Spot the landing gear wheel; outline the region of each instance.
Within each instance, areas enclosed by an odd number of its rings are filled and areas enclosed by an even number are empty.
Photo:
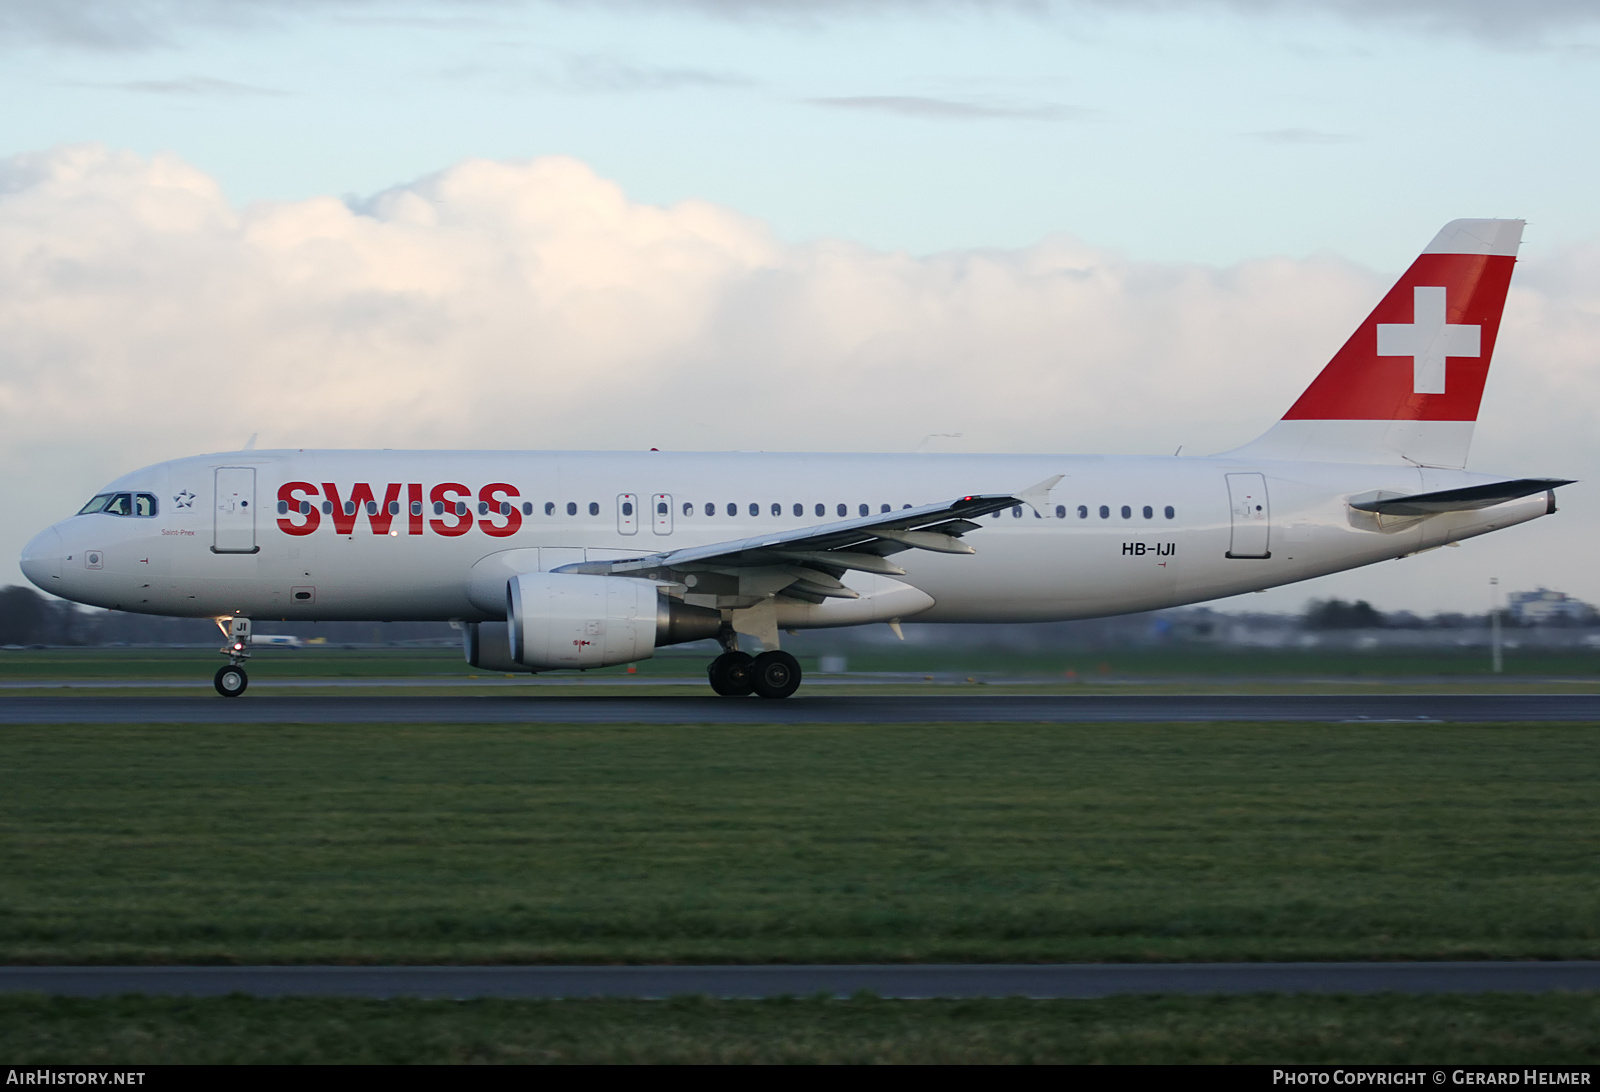
[[[708,666],[708,677],[712,689],[720,696],[748,696],[755,688],[755,660],[747,654],[739,652],[729,652],[718,657]]]
[[[801,669],[795,657],[782,651],[768,651],[754,659],[754,692],[764,698],[779,699],[788,697],[796,691],[802,679]]]
[[[244,692],[248,684],[248,675],[242,667],[232,665],[228,665],[219,669],[214,676],[214,686],[218,693],[225,697],[238,697]]]

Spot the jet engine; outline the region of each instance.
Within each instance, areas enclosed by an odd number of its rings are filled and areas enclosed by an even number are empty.
[[[513,576],[507,584],[507,621],[502,625],[483,623],[468,627],[465,643],[468,662],[490,670],[540,670],[602,667],[650,658],[656,647],[717,636],[723,622],[717,610],[686,605],[664,594],[653,581],[632,578],[544,572]]]

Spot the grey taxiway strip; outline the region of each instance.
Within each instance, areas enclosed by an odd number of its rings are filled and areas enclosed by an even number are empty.
[[[1499,721],[1600,722],[1600,694],[1571,694],[1177,695],[1090,695],[938,694],[911,696],[800,695],[783,701],[687,696],[561,697],[532,695],[382,697],[354,695],[221,698],[194,696],[21,696],[0,698],[0,724],[81,723],[110,724],[146,723],[241,724],[308,723],[554,723],[737,724],[1035,722],[1040,723],[1264,721],[1335,722],[1494,722]]]
[[[1600,961],[1531,962],[961,965],[589,966],[495,967],[424,966],[342,967],[314,966],[196,967],[0,967],[0,992],[28,992],[85,997],[128,995],[208,997],[237,993],[258,997],[301,996],[434,999],[602,997],[652,999],[684,995],[741,998],[826,995],[845,998],[865,990],[882,997],[903,999],[1005,997],[1084,999],[1133,994],[1366,993],[1442,993],[1600,991]]]

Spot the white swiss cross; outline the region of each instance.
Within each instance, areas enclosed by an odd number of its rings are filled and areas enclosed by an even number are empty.
[[[1448,357],[1476,357],[1481,355],[1480,342],[1481,326],[1446,323],[1447,293],[1444,287],[1414,287],[1414,318],[1411,324],[1377,324],[1377,356],[1412,356],[1414,369],[1413,392],[1420,394],[1444,394],[1446,389],[1446,362]]]

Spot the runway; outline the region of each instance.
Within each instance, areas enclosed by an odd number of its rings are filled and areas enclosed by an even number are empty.
[[[369,998],[508,998],[541,999],[601,997],[655,999],[686,995],[732,998],[850,996],[862,991],[898,999],[1017,997],[1044,999],[1088,999],[1132,994],[1369,993],[1446,993],[1600,991],[1600,961],[1526,962],[949,965],[575,966],[400,966],[366,967],[304,966],[205,967],[0,967],[0,991],[87,997],[129,995],[206,997],[240,993],[257,997],[306,996]]]
[[[221,698],[213,696],[19,696],[0,699],[0,725],[81,723],[98,724],[471,723],[786,724],[841,723],[901,724],[922,723],[1278,722],[1373,723],[1593,722],[1600,721],[1600,694],[1541,694],[1202,695],[1058,695],[972,694],[963,692],[912,696],[799,695],[783,701],[705,696],[549,696],[538,694],[393,697],[352,695]]]

